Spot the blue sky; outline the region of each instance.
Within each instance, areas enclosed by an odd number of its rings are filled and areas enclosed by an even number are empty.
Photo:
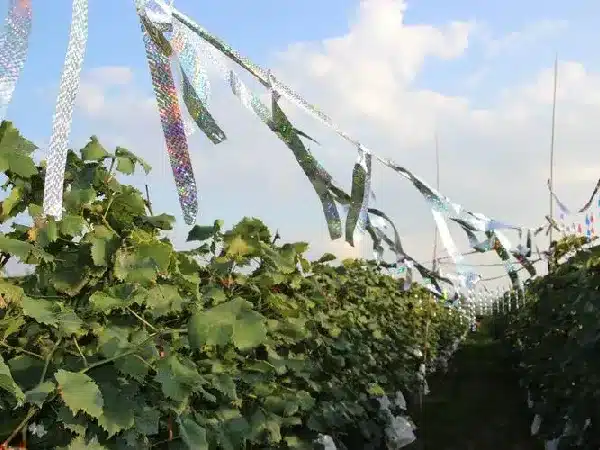
[[[471,209],[517,224],[538,225],[547,205],[545,186],[549,107],[540,97],[550,92],[542,83],[542,71],[552,67],[555,51],[568,65],[563,68],[571,78],[560,82],[565,91],[559,110],[558,151],[562,177],[560,191],[568,202],[581,203],[595,177],[596,122],[600,119],[600,102],[586,100],[588,94],[600,90],[598,54],[600,3],[583,0],[557,1],[410,0],[401,27],[407,29],[409,39],[420,37],[413,25],[423,25],[451,40],[451,22],[472,22],[466,50],[456,48],[448,59],[430,56],[436,53],[421,42],[414,42],[414,52],[426,52],[425,66],[416,65],[417,77],[405,86],[402,71],[391,63],[397,46],[400,55],[410,61],[413,43],[390,40],[386,51],[357,54],[354,64],[332,44],[354,30],[359,2],[348,0],[217,0],[176,0],[174,6],[260,65],[281,70],[286,82],[343,124],[352,135],[369,138],[367,145],[390,155],[432,181],[432,132],[436,120],[447,125],[443,141],[442,191]],[[231,222],[246,214],[262,217],[274,228],[285,230],[287,238],[313,241],[318,251],[347,251],[343,247],[327,248],[325,228],[317,201],[288,152],[264,128],[237,115],[238,105],[218,102],[230,142],[213,150],[203,141],[195,141],[199,150],[203,202],[201,223],[222,217]],[[28,59],[7,115],[30,138],[43,145],[49,139],[56,95],[68,39],[71,6],[68,0],[34,1],[34,24]],[[91,0],[89,37],[83,74],[100,67],[128,67],[134,73],[134,83],[123,88],[151,97],[151,86],[138,22],[132,0]],[[421,252],[428,259],[433,224],[421,199],[404,186],[397,194],[397,179],[383,178],[377,194],[409,243],[409,252]],[[92,134],[114,138],[122,135],[137,146],[133,152],[162,151],[157,114],[149,118],[132,109],[129,123],[107,125],[76,110],[72,140],[78,144]],[[354,154],[314,125],[290,111],[304,129],[327,144],[318,155],[329,169],[349,179]],[[157,174],[166,175],[155,197],[160,210],[179,215],[169,170]],[[248,141],[283,166],[281,176],[250,172],[265,168],[247,149]],[[398,80],[391,92],[380,91],[366,70],[375,62],[382,80]],[[239,181],[214,188],[210,171],[233,170]],[[319,76],[314,74],[319,61],[331,61],[334,69]],[[393,119],[382,122],[372,114],[387,107]],[[266,194],[260,187],[263,174],[272,177]],[[339,96],[336,89],[343,84],[352,87],[347,95]],[[586,164],[585,180],[578,184],[581,160]],[[370,92],[370,105],[353,98]],[[112,108],[119,109],[114,100],[124,93],[114,88]],[[295,53],[289,49],[299,42],[308,43]],[[373,34],[362,30],[359,39],[371,39]],[[240,159],[232,170],[226,158]],[[293,57],[284,63],[281,54]]]
[[[564,20],[576,25],[576,29],[548,40],[544,49],[536,48],[535,55],[527,47],[508,68],[500,60],[486,61],[477,45],[467,56],[449,64],[431,61],[427,70],[418,81],[420,85],[453,93],[465,92],[464,79],[484,65],[489,65],[491,72],[488,76],[486,86],[511,83],[535,71],[539,65],[552,60],[556,50],[564,58],[581,60],[597,66],[597,62],[588,50],[590,42],[598,37],[596,20],[600,12],[600,3],[581,0],[566,2],[557,0],[503,1],[457,0],[450,2],[435,0],[415,0],[409,3],[405,23],[438,25],[453,20],[473,20],[486,26],[492,35],[498,36],[525,28],[529,24],[541,19]],[[349,0],[301,0],[291,1],[257,0],[250,2],[235,0],[203,1],[196,0],[177,0],[174,6],[260,64],[267,65],[275,53],[298,41],[314,41],[341,34],[348,29],[348,21],[354,15],[358,2]],[[41,139],[50,133],[53,107],[52,94],[58,84],[68,37],[71,9],[69,0],[55,1],[34,1],[34,25],[28,60],[8,115],[29,135]],[[149,83],[138,24],[132,0],[91,0],[90,5],[90,31],[84,70],[102,66],[130,66]],[[480,90],[480,102],[486,102],[485,89]]]

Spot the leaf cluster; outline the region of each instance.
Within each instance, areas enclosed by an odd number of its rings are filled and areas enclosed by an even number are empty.
[[[584,248],[587,238],[571,236],[556,243],[553,258],[557,263],[549,274],[530,283],[525,292],[524,306],[503,318],[506,325],[506,336],[514,352],[519,371],[533,403],[532,411],[543,419],[538,434],[547,441],[560,437],[559,449],[597,449],[600,445],[600,340],[600,247]]]
[[[13,258],[35,266],[34,274],[0,280],[0,441],[9,446],[19,442],[32,449],[147,449],[151,448],[230,449],[312,448],[318,433],[326,433],[348,448],[367,448],[365,442],[383,444],[384,438],[374,413],[373,398],[393,392],[417,393],[421,387],[418,370],[423,361],[413,350],[422,348],[427,363],[465,331],[460,319],[419,287],[402,293],[400,281],[382,273],[375,264],[351,259],[336,267],[331,265],[332,254],[310,263],[305,256],[306,242],[278,244],[264,224],[256,219],[244,219],[227,232],[220,221],[191,229],[187,239],[198,244],[193,250],[177,251],[163,233],[173,227],[173,216],[151,214],[148,202],[136,188],[119,183],[116,173],[131,174],[137,166],[148,172],[150,166],[122,147],[110,154],[94,136],[80,153],[69,152],[65,181],[64,214],[62,221],[41,217],[44,169],[30,158],[35,147],[6,122],[0,128],[0,164],[5,173],[7,197],[1,203],[0,222],[12,228],[0,236],[1,263]],[[18,223],[24,211],[34,219],[32,224]]]

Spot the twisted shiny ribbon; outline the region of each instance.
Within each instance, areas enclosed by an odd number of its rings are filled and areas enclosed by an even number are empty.
[[[32,23],[32,9],[31,0],[10,0],[8,14],[5,21],[4,29],[0,37],[0,122],[5,119],[8,106],[10,102],[21,72],[26,60]]]
[[[45,215],[51,215],[58,219],[62,219],[63,184],[64,185],[65,170],[74,105],[79,88],[80,78],[86,47],[88,31],[88,0],[73,0],[70,36],[53,120],[53,129],[48,151],[44,191],[44,200],[43,207]]]
[[[250,110],[271,127],[294,152],[298,161],[309,178],[322,201],[326,218],[332,238],[340,237],[340,223],[339,214],[330,200],[330,195],[334,188],[332,181],[325,170],[312,157],[309,152],[305,153],[292,134],[298,136],[299,132],[290,133],[291,124],[286,119],[273,128],[273,118],[268,117],[268,109],[248,90],[234,71],[226,69],[219,57],[214,57],[211,53],[223,54],[252,73],[272,92],[273,102],[272,114],[281,118],[283,113],[278,106],[278,97],[282,96],[294,103],[333,130],[339,135],[359,148],[361,153],[355,168],[353,179],[353,196],[332,194],[335,200],[347,206],[348,218],[346,225],[346,240],[353,245],[354,231],[361,228],[356,220],[357,211],[361,211],[363,217],[371,213],[367,202],[369,195],[365,191],[369,189],[369,178],[365,172],[366,165],[363,165],[360,158],[369,155],[407,179],[420,191],[430,205],[433,216],[441,236],[442,243],[456,265],[464,287],[472,288],[479,278],[464,267],[462,255],[458,252],[448,229],[447,220],[453,220],[462,225],[472,242],[476,232],[487,232],[505,229],[522,229],[465,210],[459,205],[450,201],[411,172],[390,160],[375,155],[338,127],[329,117],[307,102],[302,97],[279,81],[269,72],[262,69],[240,55],[229,46],[210,34],[174,9],[172,13],[175,20],[180,22],[204,40],[210,50],[203,50],[220,70],[222,74],[226,75],[234,93],[245,107]],[[397,261],[410,262],[409,273],[413,266],[417,268],[416,262],[398,252],[398,239],[383,239],[383,231],[371,222],[366,227],[370,234],[375,236],[374,249],[378,254],[382,254],[381,242],[386,242],[397,255]],[[510,243],[505,237],[493,239],[510,254]]]
[[[171,40],[171,44],[179,62],[180,69],[183,101],[192,119],[197,126],[215,145],[226,139],[226,135],[209,112],[207,106],[210,95],[210,83],[201,58],[198,58],[196,49],[200,39],[178,21],[173,21],[173,36]]]
[[[183,213],[185,222],[190,225],[195,223],[198,211],[197,188],[189,153],[187,139],[169,57],[171,49],[170,45],[156,25],[161,25],[152,22],[143,10],[137,9],[140,18],[146,54],[166,145],[171,167],[178,193],[180,205]]]

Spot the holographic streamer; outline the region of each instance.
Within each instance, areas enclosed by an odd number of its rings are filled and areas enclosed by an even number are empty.
[[[71,26],[69,41],[63,69],[53,122],[53,128],[48,151],[44,190],[44,201],[43,206],[44,214],[53,216],[58,219],[62,219],[62,206],[65,170],[74,104],[79,88],[81,71],[86,49],[88,30],[88,0],[73,0]]]
[[[215,144],[222,142],[226,139],[226,135],[217,123],[200,99],[197,93],[197,91],[188,78],[184,70],[181,70],[182,80],[182,91],[184,102],[191,117],[202,132]]]
[[[379,210],[374,208],[368,208],[368,217],[367,230],[372,235],[376,235],[376,240],[374,240],[374,251],[376,245],[381,246],[380,242],[385,242],[393,253],[395,254],[396,264],[403,264],[408,257],[403,248],[399,234],[395,225],[391,219],[386,214]],[[394,239],[389,238],[385,232],[388,227],[392,228],[394,235]]]
[[[271,74],[243,57],[228,45],[209,33],[197,24],[176,10],[173,10],[172,15],[202,39],[207,42],[212,50],[217,51],[247,70],[259,80],[262,84],[295,104],[337,132],[341,137],[358,146],[359,142],[351,137],[334,124],[330,118],[306,101],[291,89],[280,82]],[[503,229],[512,229],[517,230],[522,228],[503,223],[465,210],[459,205],[442,196],[411,173],[405,169],[399,170],[399,166],[391,161],[373,154],[373,158],[385,165],[392,168],[402,175],[410,180],[413,184],[438,211],[449,219],[466,218],[469,222],[477,224],[476,231],[491,231]],[[534,229],[536,234],[545,229],[545,225]]]
[[[210,86],[207,74],[202,64],[201,56],[194,46],[193,34],[175,20],[174,29],[174,35],[171,42],[172,47],[178,58],[182,79],[182,91],[184,103],[190,115],[200,130],[215,144],[222,142],[226,139],[225,133],[218,125],[213,117],[208,110],[208,103],[210,91]]]
[[[233,93],[239,100],[246,109],[250,111],[265,123],[269,124],[271,120],[271,113],[269,109],[258,97],[258,96],[248,89],[237,74],[232,70],[228,71],[229,78],[228,80]]]
[[[517,290],[521,290],[521,283],[516,269],[514,265],[510,260],[511,252],[511,247],[510,243],[500,231],[486,231],[487,238],[495,238],[494,250],[503,262],[506,271],[511,281],[513,289]]]
[[[355,233],[359,236],[363,234],[367,225],[367,220],[368,202],[370,195],[371,187],[372,165],[372,155],[367,151],[359,146],[358,149],[359,154],[353,170],[350,207],[349,208],[346,221],[346,241],[353,247],[355,243]]]
[[[431,210],[434,220],[435,221],[442,244],[455,265],[458,273],[461,279],[461,284],[468,288],[468,283],[471,278],[467,275],[467,271],[463,266],[464,259],[462,255],[458,250],[450,233],[447,223],[439,210],[434,206]]]
[[[195,222],[198,210],[197,197],[197,189],[191,161],[188,150],[188,145],[174,81],[169,59],[162,51],[152,38],[147,28],[153,28],[140,13],[140,18],[143,38],[154,91],[157,103],[171,167],[178,193],[180,204],[186,224],[190,225]]]
[[[592,205],[597,194],[600,189],[600,178],[596,184],[588,200],[577,212],[582,213],[587,211]],[[570,214],[568,208],[560,201],[558,197],[554,192],[548,180],[548,187],[552,196],[558,205],[560,210],[565,212],[566,214]],[[599,200],[598,200],[600,205],[600,198]]]
[[[298,163],[311,183],[322,204],[323,211],[325,216],[331,238],[336,240],[342,236],[340,216],[332,194],[329,189],[330,179],[326,178],[326,174],[309,151],[304,145],[296,131],[289,121],[287,117],[278,105],[277,96],[273,91],[272,106],[272,119],[271,128],[288,147],[293,153]]]
[[[5,21],[4,29],[0,38],[0,122],[5,119],[8,106],[11,100],[22,69],[25,63],[27,56],[30,34],[32,23],[32,9],[31,0],[10,0],[8,14]]]

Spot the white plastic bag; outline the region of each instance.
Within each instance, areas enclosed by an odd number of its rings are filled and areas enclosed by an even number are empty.
[[[413,425],[404,417],[400,416],[394,416],[389,424],[386,428],[385,431],[388,449],[393,450],[402,448],[410,444],[416,440],[416,438]]]

